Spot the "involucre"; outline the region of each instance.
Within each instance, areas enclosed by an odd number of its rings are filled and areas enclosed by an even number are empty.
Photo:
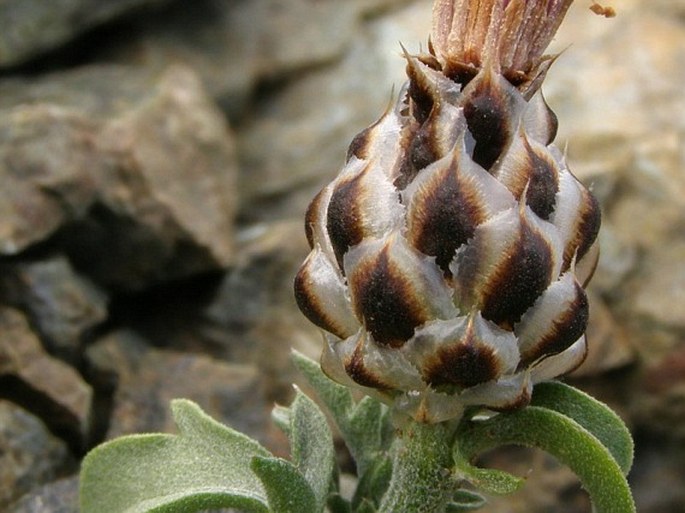
[[[553,145],[558,123],[539,89],[554,58],[542,55],[572,1],[479,0],[437,0],[434,7],[434,24],[428,54],[406,55],[408,80],[396,101],[377,122],[353,138],[343,170],[313,199],[306,216],[306,233],[312,250],[295,279],[295,293],[301,311],[327,334],[321,362],[325,373],[338,382],[360,386],[419,421],[438,422],[459,417],[466,406],[481,406],[501,411],[527,405],[534,384],[569,372],[582,363],[587,349],[584,334],[588,319],[588,304],[584,288],[597,260],[595,240],[601,219],[596,199],[569,171],[564,154]]]

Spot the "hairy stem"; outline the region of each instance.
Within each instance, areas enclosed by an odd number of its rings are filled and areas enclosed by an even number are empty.
[[[452,430],[443,424],[426,424],[410,421],[398,434],[394,448],[394,462],[391,482],[379,508],[379,513],[443,513],[456,488],[453,472],[450,447]]]

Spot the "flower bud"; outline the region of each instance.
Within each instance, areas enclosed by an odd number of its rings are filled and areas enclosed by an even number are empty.
[[[558,123],[538,88],[550,62],[541,55],[569,5],[569,0],[436,0],[433,38],[429,55],[406,56],[408,78],[394,107],[353,139],[343,171],[312,201],[306,215],[306,233],[312,251],[295,278],[295,296],[302,312],[327,333],[321,368],[334,380],[363,388],[419,421],[438,422],[459,417],[467,405],[506,411],[528,403],[534,383],[570,372],[582,362],[586,353],[587,298],[583,289],[597,260],[595,241],[600,222],[598,203],[569,170],[564,155],[552,144]]]

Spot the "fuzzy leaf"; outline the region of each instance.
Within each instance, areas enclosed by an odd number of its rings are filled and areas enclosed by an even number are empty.
[[[318,513],[322,511],[324,507],[318,508],[315,494],[307,481],[292,463],[284,459],[269,457],[254,457],[251,468],[260,478],[265,488],[271,513],[301,513],[305,512]]]
[[[571,418],[591,433],[609,450],[621,469],[624,475],[628,474],[633,462],[633,441],[629,431],[620,417],[604,404],[585,393],[571,386],[558,382],[545,382],[535,386],[531,404],[537,406],[550,409]]]
[[[357,466],[358,475],[364,475],[372,463],[383,451],[387,450],[390,438],[387,434],[391,429],[387,407],[371,397],[365,397],[356,404],[349,389],[330,380],[322,371],[318,363],[298,352],[293,351],[292,356],[294,362],[329,410]]]
[[[331,487],[335,465],[335,450],[331,431],[324,415],[315,403],[298,389],[296,396],[290,409],[290,436],[293,462],[308,483],[315,496],[316,509],[310,511],[322,511],[325,505],[328,493]]]
[[[388,450],[391,444],[394,433],[394,428],[390,420],[389,409],[383,404],[377,400],[369,396],[365,396],[355,405],[349,416],[349,421],[350,427],[355,431],[355,438],[361,451],[370,453]]]
[[[592,433],[570,418],[553,410],[536,406],[531,406],[512,413],[499,414],[487,420],[466,422],[461,425],[457,435],[457,443],[461,451],[461,456],[468,460],[483,452],[499,446],[512,444],[539,448],[546,451],[568,466],[575,472],[590,495],[597,513],[635,513],[635,506],[627,482],[618,464],[609,451]]]
[[[267,513],[267,497],[260,481],[250,470],[250,463],[255,456],[267,457],[269,453],[259,443],[240,433],[217,422],[207,415],[195,404],[186,400],[176,400],[172,402],[173,417],[179,429],[179,435],[158,434],[125,436],[101,445],[89,452],[82,465],[80,491],[81,513],[164,513],[181,512],[188,513],[214,508],[238,508],[247,512]]]

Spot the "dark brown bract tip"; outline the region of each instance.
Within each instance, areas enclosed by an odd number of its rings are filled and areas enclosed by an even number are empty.
[[[497,378],[504,370],[499,359],[491,346],[478,339],[473,329],[469,329],[461,339],[453,342],[445,341],[424,365],[423,371],[425,380],[434,388],[446,385],[453,385],[463,389],[471,387]]]

